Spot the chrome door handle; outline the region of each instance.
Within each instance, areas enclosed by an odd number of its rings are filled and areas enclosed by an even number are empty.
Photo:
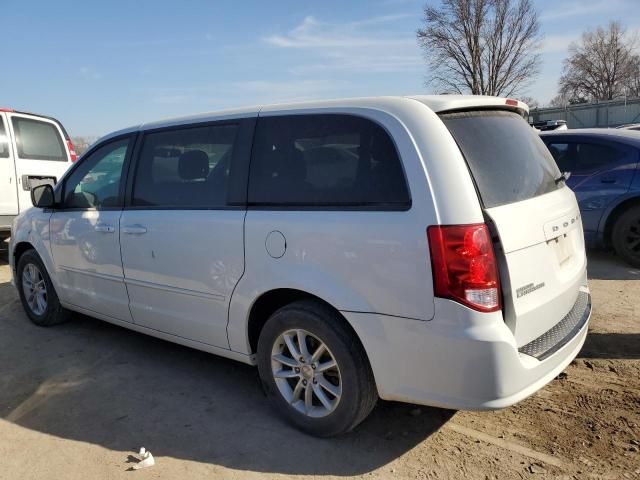
[[[137,235],[146,233],[147,231],[146,227],[143,226],[138,224],[134,224],[136,225],[131,225],[123,227],[122,230],[123,233]]]
[[[94,230],[97,232],[104,233],[113,233],[115,232],[115,228],[113,226],[101,223],[99,223],[94,226]]]

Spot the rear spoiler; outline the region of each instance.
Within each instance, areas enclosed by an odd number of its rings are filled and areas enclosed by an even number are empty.
[[[407,97],[423,103],[430,108],[437,114],[476,110],[505,110],[514,112],[527,119],[529,112],[529,108],[527,104],[516,99],[492,96],[474,95],[450,95],[424,96],[423,95]]]

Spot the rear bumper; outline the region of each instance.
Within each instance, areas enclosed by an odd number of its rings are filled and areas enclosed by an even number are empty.
[[[552,349],[543,349],[546,354],[541,360],[518,350],[512,333],[504,323],[501,314],[479,314],[451,301],[436,299],[436,315],[434,320],[427,322],[370,314],[343,312],[361,339],[369,358],[375,377],[380,397],[384,399],[464,410],[488,410],[508,407],[535,393],[563,371],[579,352],[586,338],[591,310],[591,304],[588,289],[584,286],[582,292],[589,301],[580,305],[578,301],[572,311],[582,309],[577,322],[562,335],[547,332],[541,337],[554,335],[558,340],[554,345],[546,339],[546,347],[552,345]]]

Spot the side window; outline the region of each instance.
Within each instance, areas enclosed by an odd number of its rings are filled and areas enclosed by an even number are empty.
[[[407,207],[410,203],[410,197],[401,163],[391,138],[380,126],[366,119],[349,115],[324,114],[320,115],[300,115],[265,117],[258,120],[251,161],[248,200],[250,204],[259,205],[374,207]]]
[[[548,143],[548,148],[558,167],[561,172],[571,172],[575,170],[576,159],[575,158],[575,145],[567,143]]]
[[[183,128],[178,128],[145,135],[135,174],[132,202],[133,206],[197,208],[213,208],[226,206],[227,186],[238,125],[221,125]]]
[[[17,116],[13,116],[12,119],[13,128],[16,136],[16,141],[19,158],[24,159],[59,161],[67,161],[67,156],[63,141],[59,132],[55,125],[51,123]]]
[[[0,158],[9,158],[9,143],[4,124],[4,121],[2,117],[0,117]]]
[[[621,159],[626,154],[623,149],[607,145],[594,143],[577,143],[577,160],[575,168],[575,173],[591,172],[606,168]]]
[[[83,160],[65,181],[64,190],[64,208],[93,208],[116,207],[121,205],[119,195],[123,167],[129,144],[129,138],[112,142],[100,147]]]

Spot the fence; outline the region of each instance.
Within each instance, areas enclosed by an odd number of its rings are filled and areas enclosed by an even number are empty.
[[[569,128],[588,128],[597,127],[604,128],[617,126],[630,123],[640,123],[640,98],[625,99],[586,104],[568,105],[565,107],[554,107],[534,109],[530,110],[530,120],[536,122],[550,120],[566,120]]]

